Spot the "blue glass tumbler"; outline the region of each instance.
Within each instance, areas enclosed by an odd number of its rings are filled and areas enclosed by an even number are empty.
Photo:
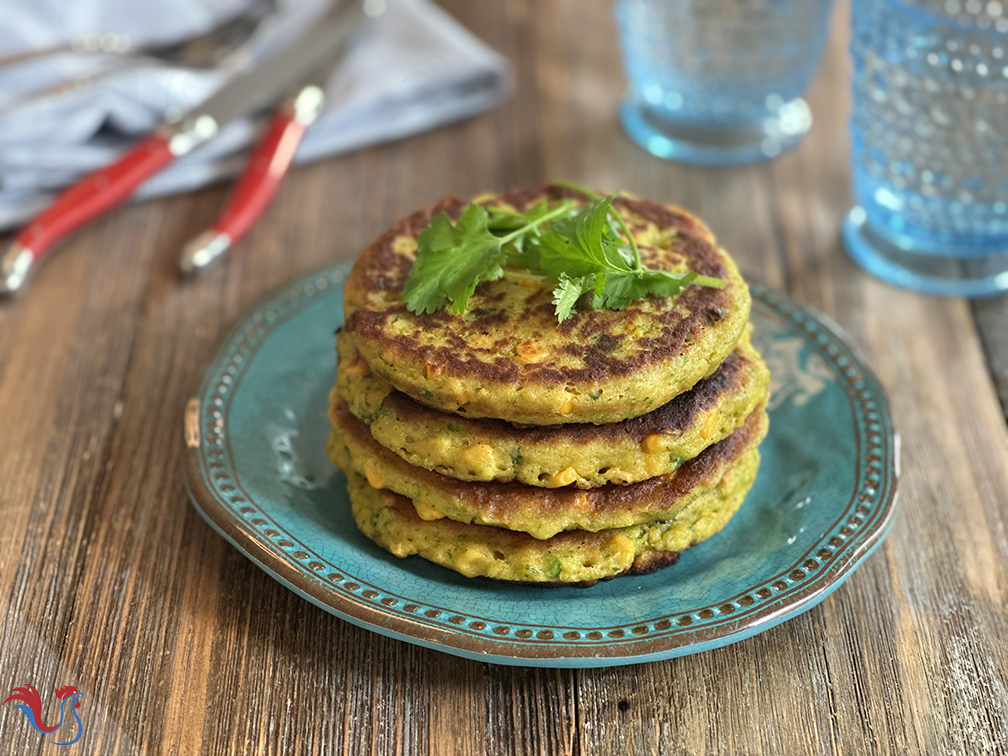
[[[888,282],[932,293],[948,295],[983,296],[1008,291],[1008,0],[854,0],[852,8],[852,55],[854,63],[854,107],[851,125],[853,188],[857,204],[846,218],[842,235],[849,254],[864,268]]]
[[[814,74],[825,41],[832,0],[617,0],[616,9],[625,72],[630,86],[621,106],[621,122],[631,138],[657,157],[704,165],[729,166],[771,159],[797,144],[811,127],[811,111],[802,96]]]

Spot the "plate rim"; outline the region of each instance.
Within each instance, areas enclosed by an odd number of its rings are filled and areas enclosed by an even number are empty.
[[[843,366],[858,441],[858,480],[848,505],[823,535],[790,568],[739,593],[720,604],[621,625],[586,628],[507,622],[488,628],[495,620],[411,601],[413,617],[391,610],[408,600],[386,587],[373,586],[350,575],[346,566],[330,564],[327,576],[325,560],[263,517],[239,518],[231,506],[245,502],[248,510],[254,502],[245,500],[237,475],[227,476],[223,452],[226,410],[240,381],[239,365],[252,363],[255,352],[275,328],[313,303],[317,294],[340,292],[351,262],[341,262],[307,274],[267,296],[243,314],[221,340],[185,406],[184,421],[186,490],[196,511],[219,534],[273,578],[322,609],[352,623],[387,636],[467,658],[513,665],[561,667],[614,666],[677,657],[733,643],[764,631],[815,606],[838,588],[887,536],[898,514],[899,438],[894,429],[884,389],[842,329],[827,316],[758,281],[749,280],[754,302],[777,311],[778,316],[789,320],[792,331],[804,330],[806,343],[815,335],[821,356]],[[827,561],[820,547],[854,505],[858,490],[869,481],[861,476],[862,448],[857,409],[849,393],[861,383],[862,409],[874,402],[876,448],[884,453],[878,464],[878,481],[884,492],[875,502],[873,516],[861,515],[865,499],[839,531],[850,530]],[[207,481],[214,464],[219,468],[215,483]],[[432,621],[448,614],[454,626]],[[759,584],[769,595],[753,600]],[[827,344],[838,347],[834,355],[824,354]],[[810,577],[800,568],[809,564]],[[793,581],[781,577],[790,571]],[[791,591],[790,582],[801,584]]]

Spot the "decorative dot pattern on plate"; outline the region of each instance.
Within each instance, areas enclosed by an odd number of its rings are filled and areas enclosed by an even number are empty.
[[[820,318],[763,284],[752,284],[753,307],[801,340],[805,349],[821,358],[850,404],[859,449],[857,484],[847,508],[809,551],[798,555],[790,566],[733,596],[674,615],[643,617],[616,627],[571,627],[508,623],[457,607],[432,606],[399,586],[373,584],[356,575],[353,563],[334,563],[282,527],[247,491],[235,467],[228,439],[229,407],[260,347],[273,331],[321,296],[338,296],[348,268],[337,265],[287,287],[238,326],[227,339],[197,393],[201,444],[189,451],[188,479],[196,507],[246,553],[254,548],[258,560],[269,554],[271,571],[283,569],[285,580],[332,612],[372,627],[391,626],[400,637],[422,637],[419,626],[434,630],[450,641],[439,643],[445,650],[464,649],[469,655],[497,654],[497,659],[550,660],[599,655],[633,662],[635,655],[661,652],[670,657],[697,637],[727,636],[786,607],[809,601],[856,566],[884,534],[894,515],[895,472],[893,432],[882,392],[850,347]]]

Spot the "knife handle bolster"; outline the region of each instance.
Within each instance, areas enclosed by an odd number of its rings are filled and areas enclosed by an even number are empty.
[[[15,242],[32,254],[34,264],[39,262],[54,245],[77,229],[107,212],[126,200],[143,181],[171,163],[174,158],[166,136],[159,132],[142,139],[113,164],[89,174],[58,196],[56,200],[17,235]]]

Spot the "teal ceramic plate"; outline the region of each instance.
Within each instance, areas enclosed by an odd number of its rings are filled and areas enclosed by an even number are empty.
[[[609,666],[664,659],[711,649],[749,637],[809,609],[835,589],[881,543],[894,519],[898,449],[885,400],[878,383],[834,327],[776,290],[753,286],[754,341],[773,372],[770,433],[761,446],[762,464],[755,486],[738,513],[721,533],[685,553],[677,565],[646,576],[622,577],[587,588],[534,588],[466,578],[417,558],[398,559],[372,544],[354,526],[343,475],[330,464],[324,449],[328,437],[327,394],[334,382],[334,330],[342,323],[342,284],[348,267],[336,265],[293,284],[254,309],[225,340],[186,409],[187,483],[195,507],[215,530],[281,583],[332,614],[379,633],[469,658],[507,664],[565,667]]]

